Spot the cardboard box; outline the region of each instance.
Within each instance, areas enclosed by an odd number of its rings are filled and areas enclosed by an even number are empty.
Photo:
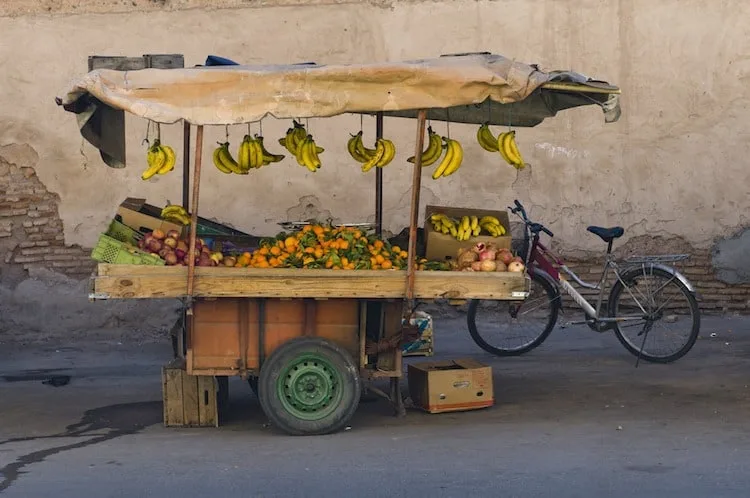
[[[479,242],[487,243],[491,242],[499,248],[511,249],[510,221],[506,211],[498,211],[483,209],[462,208],[427,205],[425,214],[426,259],[435,261],[455,259],[459,248],[469,247]],[[495,237],[484,233],[476,237],[472,237],[465,241],[458,241],[451,235],[435,231],[429,217],[436,212],[458,220],[463,216],[469,216],[474,215],[480,218],[484,216],[495,216],[507,230],[506,235]]]
[[[415,406],[432,413],[463,411],[493,406],[494,402],[492,375],[492,368],[471,359],[452,360],[424,362],[408,365],[408,380],[410,395]]]
[[[128,198],[118,207],[115,220],[143,233],[150,232],[158,228],[165,232],[173,229],[179,231],[182,235],[185,227],[183,225],[160,219],[161,208],[146,203],[144,199]]]
[[[419,327],[420,335],[418,339],[402,346],[402,356],[431,356],[434,354],[433,343],[433,324],[432,317],[427,313],[420,311],[416,311],[414,317],[410,320],[411,324]],[[402,318],[402,323],[405,321]]]

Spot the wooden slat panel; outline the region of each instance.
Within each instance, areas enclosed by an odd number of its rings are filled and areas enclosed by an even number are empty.
[[[200,425],[204,427],[212,425],[218,427],[218,414],[216,393],[217,389],[217,380],[212,376],[197,376],[198,386],[198,406]]]
[[[365,270],[347,271],[295,269],[260,269],[246,268],[202,267],[196,268],[195,295],[199,297],[249,297],[334,298],[338,297],[361,298],[401,298],[405,297],[406,271]],[[94,298],[172,298],[184,296],[187,291],[187,268],[181,267],[100,264],[94,283]],[[476,272],[441,272],[417,271],[415,281],[415,297],[422,299],[448,298],[453,299],[520,299],[511,293],[525,290],[525,279],[522,274],[505,272],[490,273]]]
[[[198,376],[183,374],[182,378],[183,382],[183,396],[184,424],[187,426],[200,426],[199,404],[198,387]]]

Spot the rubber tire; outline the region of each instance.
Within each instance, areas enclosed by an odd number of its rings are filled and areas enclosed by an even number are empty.
[[[480,300],[470,300],[467,316],[467,322],[470,335],[475,343],[485,351],[496,356],[502,357],[513,356],[519,356],[533,350],[544,342],[554,328],[557,321],[560,308],[560,297],[558,289],[545,278],[535,273],[529,275],[534,282],[542,286],[548,296],[549,300],[553,302],[550,317],[545,327],[537,338],[529,344],[519,349],[510,350],[497,348],[487,343],[481,336],[476,326],[476,313]]]
[[[261,407],[273,426],[291,435],[321,435],[336,432],[345,426],[357,410],[361,394],[361,384],[358,367],[348,352],[339,346],[324,339],[312,337],[302,337],[293,339],[280,346],[270,355],[261,368],[258,385]],[[330,414],[321,420],[311,421],[300,420],[287,413],[279,399],[276,384],[285,365],[300,354],[306,352],[313,352],[327,358],[330,363],[335,366],[342,378],[342,386],[343,395],[340,405]]]
[[[687,342],[682,348],[672,355],[665,357],[655,357],[645,353],[640,353],[638,349],[629,344],[620,331],[619,326],[615,325],[614,330],[616,336],[622,345],[632,354],[652,363],[659,363],[664,364],[673,362],[681,358],[691,350],[695,343],[699,334],[700,328],[700,311],[695,297],[681,281],[675,279],[674,281],[687,298],[695,318],[691,332]],[[622,283],[618,279],[611,289],[608,301],[608,308],[610,317],[614,316],[616,301],[624,290]],[[641,269],[637,268],[625,272],[621,277],[623,281],[628,282],[633,276],[642,274]],[[670,273],[658,268],[653,268],[652,274],[662,276],[666,278],[673,278]]]

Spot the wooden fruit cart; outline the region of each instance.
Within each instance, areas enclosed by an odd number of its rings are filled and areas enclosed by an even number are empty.
[[[619,118],[618,88],[568,72],[544,73],[533,67],[483,52],[404,63],[336,66],[316,65],[132,70],[127,72],[95,70],[76,82],[56,100],[67,110],[92,116],[120,109],[159,123],[185,122],[185,156],[189,155],[190,125],[197,126],[192,181],[191,226],[195,228],[199,210],[205,125],[237,125],[259,121],[270,114],[279,119],[327,117],[348,113],[376,115],[377,137],[382,137],[384,117],[417,118],[412,184],[407,269],[336,271],[321,269],[277,269],[196,267],[192,256],[187,267],[100,264],[92,278],[94,299],[136,299],[183,298],[186,318],[184,346],[179,348],[186,373],[193,376],[240,376],[252,380],[262,406],[273,425],[290,434],[322,434],[342,429],[358,407],[363,380],[390,379],[390,394],[374,389],[390,399],[397,414],[404,415],[400,386],[402,374],[401,342],[411,333],[409,322],[418,301],[450,299],[517,300],[527,296],[527,279],[523,273],[418,271],[415,262],[426,120],[532,127],[563,109],[591,104],[601,105],[609,122]],[[95,145],[125,138],[110,136],[101,116],[97,119],[79,119],[84,136]],[[376,232],[382,228],[382,169],[376,168]],[[196,231],[190,230],[190,256],[196,249]],[[189,178],[187,156],[184,164],[185,186]]]

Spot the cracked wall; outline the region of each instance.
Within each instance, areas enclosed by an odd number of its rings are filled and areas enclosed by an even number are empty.
[[[65,246],[62,224],[58,211],[59,196],[48,191],[36,174],[39,159],[35,150],[27,144],[12,144],[0,147],[0,255],[4,264],[0,266],[0,282],[13,284],[25,278],[28,272],[40,268],[48,268],[67,275],[80,277],[89,274],[93,266],[88,258],[89,252],[79,246]]]
[[[534,129],[519,129],[518,143],[531,167],[519,173],[475,145],[475,127],[451,125],[451,135],[463,142],[466,153],[464,165],[450,180],[433,181],[426,172],[423,181],[423,203],[502,209],[518,197],[529,207],[530,214],[551,226],[559,249],[581,261],[604,250],[600,241],[585,231],[587,224],[622,225],[627,232],[619,244],[642,247],[651,236],[660,241],[681,240],[700,263],[691,271],[720,291],[728,284],[715,279],[711,256],[713,245],[748,226],[750,171],[745,165],[750,152],[750,57],[750,42],[744,20],[750,17],[750,5],[739,2],[711,5],[694,0],[597,2],[593,0],[336,1],[332,0],[121,0],[7,0],[0,5],[0,58],[4,63],[1,84],[0,145],[29,144],[39,157],[33,168],[39,181],[57,195],[65,243],[91,247],[121,200],[129,196],[147,197],[153,205],[180,200],[180,171],[144,184],[138,174],[144,163],[145,122],[128,117],[128,169],[115,171],[103,165],[94,150],[80,139],[74,116],[56,107],[52,99],[69,78],[85,72],[87,55],[140,55],[146,53],[183,53],[188,66],[202,63],[210,53],[249,63],[317,61],[323,63],[401,60],[465,51],[492,50],[548,69],[573,69],[622,86],[623,117],[617,124],[605,125],[601,111],[594,107],[565,111]],[[344,116],[308,122],[319,143],[326,148],[324,169],[313,175],[287,161],[239,180],[212,171],[206,150],[201,213],[262,236],[276,231],[276,222],[318,211],[347,223],[373,220],[375,175],[362,175],[344,151],[349,132],[360,130],[360,117]],[[407,223],[411,169],[399,159],[385,170],[384,223],[388,230],[397,232]],[[414,122],[393,119],[385,122],[385,133],[405,155],[414,149]],[[290,123],[268,119],[262,125],[266,137],[281,137]],[[181,125],[162,127],[164,139],[180,152]],[[207,129],[207,144],[225,139],[224,129]],[[229,130],[230,141],[237,144],[247,129],[237,126]],[[374,119],[364,118],[365,140],[373,141]],[[439,134],[448,132],[443,123],[433,123]]]

